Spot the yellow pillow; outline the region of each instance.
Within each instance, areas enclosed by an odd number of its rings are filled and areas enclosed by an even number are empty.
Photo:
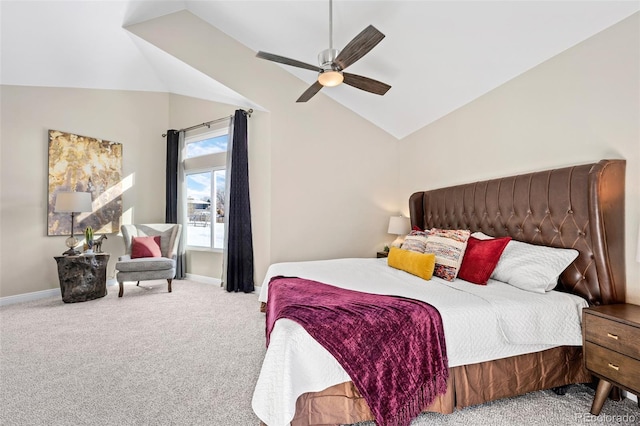
[[[391,247],[388,256],[388,265],[391,267],[402,270],[426,280],[431,280],[435,266],[435,253],[420,253],[402,249],[395,247]]]

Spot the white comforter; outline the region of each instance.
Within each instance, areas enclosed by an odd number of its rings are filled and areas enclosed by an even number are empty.
[[[341,287],[370,293],[402,296],[424,301],[439,309],[442,319],[450,367],[471,364],[538,351],[561,345],[581,345],[581,310],[589,305],[581,297],[554,291],[542,294],[524,291],[510,285],[492,280],[484,287],[461,280],[450,282],[435,277],[428,281],[387,266],[387,259],[337,259],[335,260],[282,263],[270,265],[263,283],[259,300],[266,303],[268,296],[268,283],[274,275],[295,276]],[[331,354],[318,343],[298,323],[285,319],[279,319],[272,330],[270,342],[254,392],[252,406],[257,416],[269,426],[283,426],[289,424],[295,413],[295,402],[300,395],[307,392],[316,392],[351,379]]]

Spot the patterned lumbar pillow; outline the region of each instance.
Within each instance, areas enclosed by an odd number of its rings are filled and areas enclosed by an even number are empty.
[[[456,277],[462,262],[468,239],[470,235],[470,230],[448,230],[433,228],[428,231],[425,253],[435,253],[435,264],[434,275],[449,281],[453,281]]]
[[[420,253],[424,253],[427,239],[427,233],[424,231],[416,230],[412,230],[405,238],[403,243],[400,249],[412,251]]]

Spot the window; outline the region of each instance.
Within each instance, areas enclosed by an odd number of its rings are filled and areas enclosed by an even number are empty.
[[[215,136],[205,139],[199,139],[190,142],[186,141],[186,158],[192,158],[210,154],[222,153],[227,151],[228,138],[228,134],[224,134],[219,136]]]
[[[225,186],[225,170],[212,170],[202,172],[186,173],[187,201],[187,246],[222,249],[224,236],[224,208]]]
[[[224,233],[226,158],[226,154],[228,139],[228,130],[225,128],[187,136],[185,140],[185,158],[184,162],[186,194],[186,212],[187,216],[186,231],[186,243],[189,248],[206,249],[223,249]]]

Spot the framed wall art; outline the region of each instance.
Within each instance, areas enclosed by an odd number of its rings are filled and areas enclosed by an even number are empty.
[[[71,235],[71,216],[67,213],[55,213],[56,193],[74,191],[92,193],[92,212],[77,214],[74,226],[74,233],[91,226],[96,234],[119,232],[122,214],[122,144],[56,130],[48,130],[48,218],[47,235]]]

